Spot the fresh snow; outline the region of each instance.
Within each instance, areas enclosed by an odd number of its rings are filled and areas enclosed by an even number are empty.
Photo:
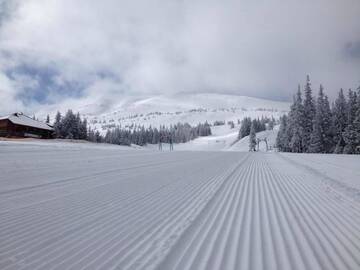
[[[256,133],[256,138],[261,140],[267,139],[268,147],[268,151],[273,150],[276,144],[276,139],[279,127],[279,125],[275,126],[273,130],[267,130],[259,132]],[[245,136],[245,137],[234,143],[227,149],[225,150],[232,151],[245,151],[245,152],[249,151],[249,136]],[[263,140],[259,144],[259,151],[266,151],[266,144]]]
[[[239,126],[237,126],[232,130],[229,125],[224,125],[220,126],[211,127],[212,135],[204,137],[199,137],[194,140],[190,141],[186,143],[175,144],[174,147],[175,150],[179,150],[206,151],[215,151],[226,150],[230,148],[233,143],[237,140],[239,130]]]
[[[229,125],[222,126],[211,127],[212,135],[204,137],[200,137],[186,143],[175,144],[174,147],[175,150],[196,151],[236,151],[249,152],[249,136],[247,136],[239,140],[238,141],[238,136],[240,125],[235,125],[235,128],[231,129]],[[275,145],[279,126],[277,124],[273,130],[269,130],[263,131],[256,133],[256,137],[260,139],[266,138],[268,142],[269,151],[271,151],[270,146],[273,150]],[[266,152],[266,144],[262,141],[259,145],[259,151]],[[156,149],[158,145],[148,145],[147,148]],[[167,148],[166,144],[164,149]]]
[[[83,116],[87,118],[91,127],[98,130],[104,134],[108,128],[112,128],[119,125],[126,128],[132,125],[149,127],[150,126],[159,128],[160,125],[168,126],[179,123],[187,123],[194,125],[207,122],[211,124],[216,121],[233,121],[236,123],[246,117],[256,118],[267,117],[273,117],[277,119],[288,111],[289,107],[289,103],[255,98],[243,96],[231,95],[202,93],[204,94],[187,94],[165,95],[147,97],[137,96],[120,98],[120,102],[107,107],[105,111],[95,108],[99,107],[103,108],[102,104],[95,104],[79,109]]]
[[[258,152],[216,151],[201,152],[191,151],[160,152],[152,150],[110,146],[97,147],[88,143],[53,143],[43,142],[0,142],[0,269],[157,269],[161,270],[262,269],[286,270],[331,269],[360,269],[360,210],[358,166],[360,162],[360,156],[330,155],[302,155]]]

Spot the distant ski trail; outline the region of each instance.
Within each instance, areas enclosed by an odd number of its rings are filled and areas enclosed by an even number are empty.
[[[43,154],[36,146],[33,153],[27,148],[25,153],[16,148],[10,156],[0,152],[0,166],[8,165],[5,174],[0,177],[0,269],[158,269],[162,270],[243,269],[360,269],[360,205],[349,194],[339,192],[315,173],[275,154],[224,152],[177,152],[171,153],[101,150],[85,149],[81,151],[47,149]]]

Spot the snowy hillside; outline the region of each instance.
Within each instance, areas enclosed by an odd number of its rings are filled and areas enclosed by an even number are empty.
[[[278,131],[279,126],[275,126],[273,130],[269,130],[263,131],[256,133],[256,138],[259,139],[264,140],[265,139],[267,140],[268,146],[268,150],[270,150],[274,148]],[[246,136],[240,140],[227,149],[229,151],[249,151],[249,136]],[[266,143],[263,141],[259,142],[259,151],[266,151]]]
[[[236,122],[247,116],[254,118],[264,116],[277,118],[288,111],[289,103],[268,100],[249,97],[232,95],[212,94],[187,94],[165,95],[146,97],[125,97],[115,104],[107,108],[101,104],[85,106],[80,111],[89,121],[90,125],[94,128],[104,133],[106,129],[118,126],[127,127],[134,125],[140,125],[158,127],[161,125],[169,125],[178,123],[178,122],[194,124],[203,123],[207,121],[211,124],[215,121],[232,121]],[[97,113],[102,110],[102,113]]]
[[[223,126],[218,126],[212,127],[212,136],[200,137],[186,143],[177,144],[175,147],[175,150],[188,151],[188,150],[195,151],[220,151],[230,148],[232,144],[237,140],[239,127],[237,125],[233,130],[227,125]]]
[[[233,130],[227,125],[223,126],[212,127],[212,135],[205,137],[200,137],[186,143],[182,143],[175,146],[175,150],[188,151],[188,150],[195,151],[232,151],[249,152],[249,136],[245,137],[238,141],[239,126],[237,124]],[[263,131],[256,133],[256,137],[260,139],[267,138],[269,149],[274,147],[279,126],[278,125],[274,127],[274,130],[269,130]],[[260,142],[259,147],[259,151],[266,152],[266,146],[265,142]],[[147,148],[155,148],[151,146]]]

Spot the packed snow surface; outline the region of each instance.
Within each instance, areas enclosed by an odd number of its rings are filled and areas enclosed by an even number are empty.
[[[276,270],[303,269],[360,269],[360,201],[355,192],[347,192],[346,187],[359,193],[359,156],[329,155],[297,155],[273,153],[251,153],[231,151],[192,152],[188,151],[164,152],[116,147],[94,147],[83,144],[60,147],[58,143],[21,143],[0,142],[0,269],[164,269],[195,270],[222,269],[272,269]]]

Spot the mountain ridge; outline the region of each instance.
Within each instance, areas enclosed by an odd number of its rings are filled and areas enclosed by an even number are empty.
[[[245,96],[222,94],[207,93],[187,94],[178,94],[147,96],[128,96],[123,98],[116,104],[107,109],[105,113],[97,114],[82,112],[82,115],[87,118],[92,128],[105,132],[108,128],[113,128],[117,126],[128,128],[135,126],[149,126],[158,127],[161,125],[171,125],[179,122],[193,124],[208,122],[212,124],[216,121],[224,121],[226,124],[229,120],[237,123],[245,117],[257,118],[266,117],[273,117],[277,119],[288,111],[290,103],[286,102],[276,101]],[[100,103],[95,106],[102,106]]]

